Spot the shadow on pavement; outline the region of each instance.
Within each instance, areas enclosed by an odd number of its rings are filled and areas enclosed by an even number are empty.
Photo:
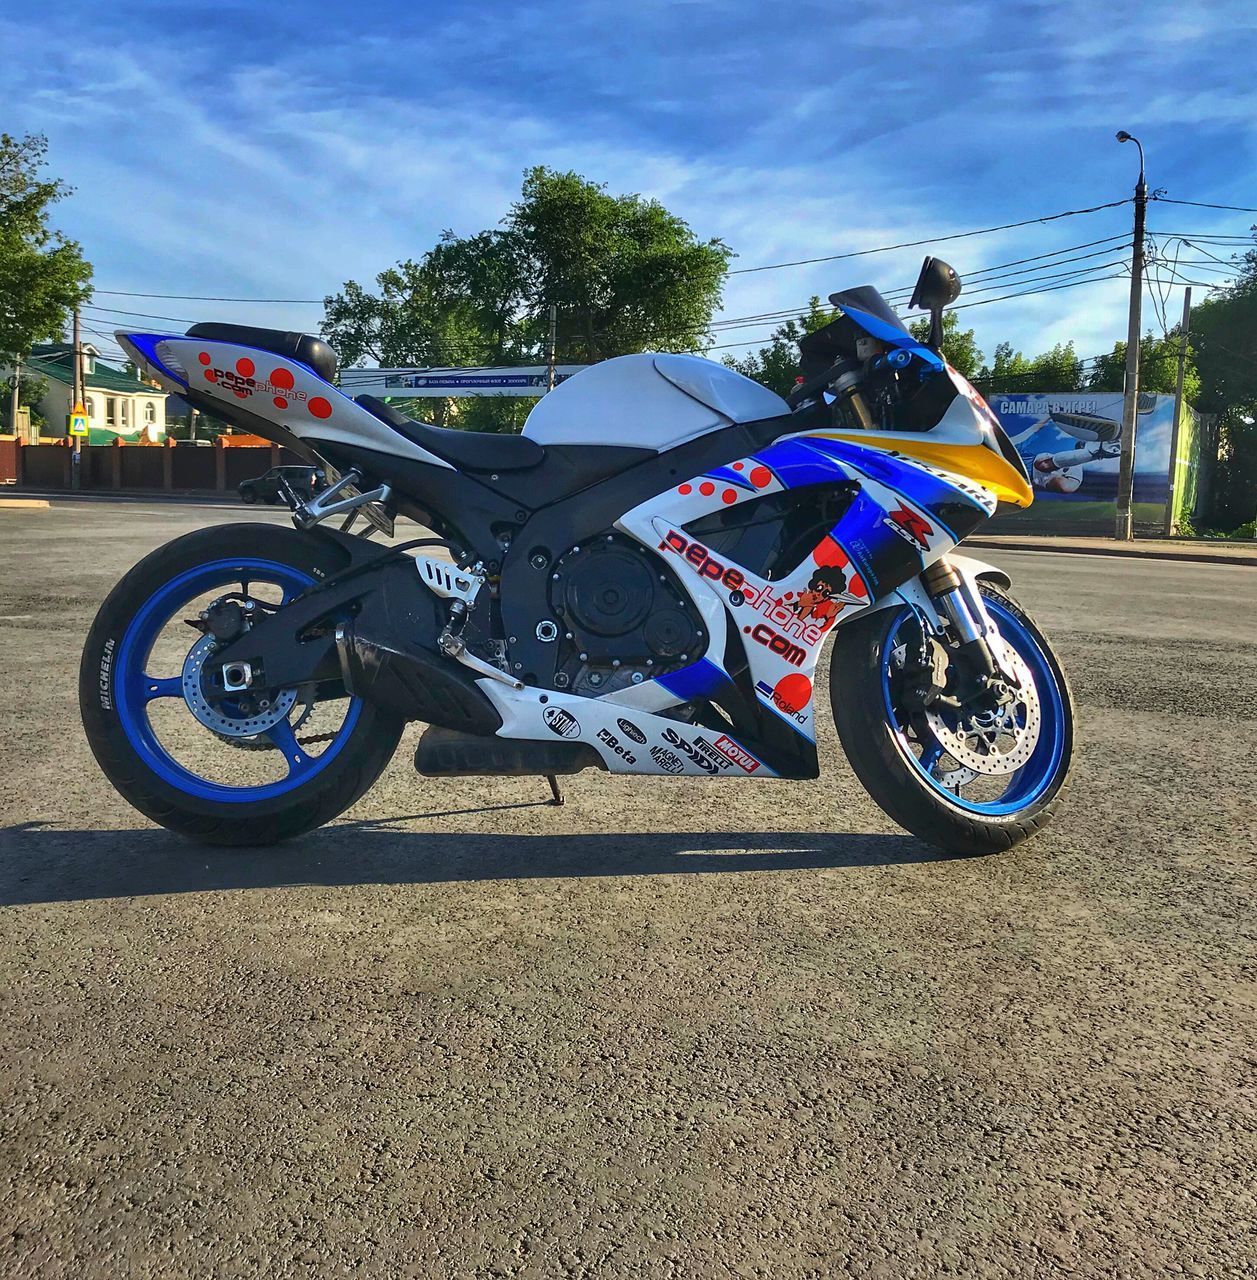
[[[162,830],[56,830],[37,823],[0,828],[0,906],[132,896],[290,886],[389,885],[508,879],[653,875],[849,868],[929,862],[949,858],[910,836],[808,833],[642,833],[538,835],[396,831],[385,822],[342,823],[276,847],[232,849],[201,846]]]

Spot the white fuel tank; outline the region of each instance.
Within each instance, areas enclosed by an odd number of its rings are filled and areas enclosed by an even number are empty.
[[[542,397],[527,418],[522,434],[542,445],[571,444],[611,445],[663,450],[707,432],[741,422],[749,422],[789,413],[787,402],[767,388],[718,363],[694,356],[650,353],[618,357],[594,365],[570,378]]]

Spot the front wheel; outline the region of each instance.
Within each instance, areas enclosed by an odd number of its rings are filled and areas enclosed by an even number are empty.
[[[80,709],[91,749],[110,782],[131,805],[161,825],[210,844],[265,845],[312,830],[345,810],[370,787],[392,756],[404,724],[337,686],[249,690],[230,699],[212,695],[204,673],[217,642],[202,626],[207,609],[232,600],[249,613],[273,611],[349,562],[344,552],[328,538],[267,525],[235,524],[193,532],[153,552],[122,578],[101,607],[87,638],[80,670]]]
[[[923,655],[938,668],[949,668],[953,660],[948,646],[935,638],[923,644],[921,624],[908,606],[879,609],[837,630],[830,679],[831,700],[840,740],[857,776],[879,806],[902,827],[949,853],[982,854],[1007,850],[1046,826],[1064,798],[1073,748],[1073,706],[1067,679],[1046,637],[1013,598],[987,581],[979,586],[988,612],[1010,652],[1009,661],[1017,678],[1001,705],[965,705],[945,697],[924,704],[920,696]]]

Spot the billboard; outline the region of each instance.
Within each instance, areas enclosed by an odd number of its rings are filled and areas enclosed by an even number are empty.
[[[1116,507],[1123,400],[1122,393],[992,394],[988,401],[1025,462],[1034,488],[1035,501],[1030,510],[1015,517],[1021,522],[1082,528],[1093,523],[1111,525]],[[1170,492],[1170,453],[1174,407],[1174,396],[1146,393],[1138,397],[1135,444],[1134,523],[1145,526],[1162,525]]]

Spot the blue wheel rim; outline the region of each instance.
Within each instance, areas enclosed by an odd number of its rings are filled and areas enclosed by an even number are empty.
[[[274,782],[249,786],[233,786],[201,777],[176,760],[159,741],[148,715],[148,707],[156,698],[182,697],[181,678],[149,678],[145,667],[158,636],[180,609],[193,599],[216,588],[244,581],[261,582],[282,588],[284,601],[315,585],[315,579],[290,566],[265,559],[243,558],[208,562],[171,579],[149,597],[132,618],[120,643],[115,664],[114,695],[119,720],[128,740],[143,762],[164,782],[197,799],[230,803],[253,803],[277,798],[309,783],[333,762],[350,738],[362,711],[362,699],[350,697],[346,714],[334,738],[317,757],[307,755],[298,744],[288,719],[281,720],[266,735],[284,754],[288,769],[287,777]]]
[[[939,744],[917,744],[926,747],[920,758],[915,754],[900,721],[894,701],[891,673],[891,657],[900,628],[913,617],[911,609],[900,610],[891,622],[881,656],[881,680],[886,718],[901,754],[919,776],[932,790],[954,806],[978,815],[994,817],[1012,816],[1033,806],[1057,781],[1065,759],[1067,728],[1065,701],[1049,660],[1033,634],[1014,613],[998,600],[986,596],[983,602],[1005,641],[1015,650],[1031,671],[1038,696],[1041,720],[1039,738],[1029,760],[1008,778],[1008,785],[998,798],[983,801],[968,799],[942,784],[930,771],[942,752]]]

